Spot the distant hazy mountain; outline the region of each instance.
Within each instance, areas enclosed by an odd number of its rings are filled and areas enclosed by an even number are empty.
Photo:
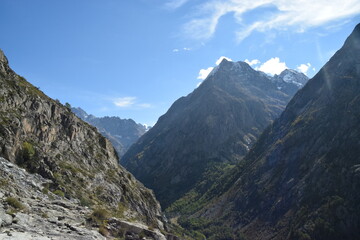
[[[282,112],[294,93],[293,89],[299,89],[305,81],[306,76],[300,73],[286,70],[278,76],[271,77],[262,72],[256,71],[246,63],[223,60],[220,65],[213,70],[205,81],[192,93],[177,100],[166,113],[158,120],[157,124],[136,142],[121,159],[122,164],[148,187],[152,188],[164,208],[190,190],[197,182],[206,177],[204,173],[218,168],[222,169],[229,164],[233,164],[240,160],[248,151],[262,131]]]
[[[74,113],[83,120],[96,127],[97,127],[101,134],[109,139],[113,145],[119,156],[122,156],[132,144],[138,140],[147,130],[147,127],[141,124],[137,123],[131,119],[122,119],[118,117],[95,117],[94,115],[88,114],[82,109],[79,107],[77,108],[71,108],[72,112]]]
[[[241,235],[247,239],[263,240],[272,239],[314,239],[318,240],[359,239],[360,233],[360,65],[360,26],[359,24],[345,42],[343,46],[315,76],[294,96],[279,119],[266,129],[247,156],[233,169],[214,183],[204,195],[194,198],[189,197],[178,203],[187,211],[187,216],[179,219],[183,226],[204,232],[209,239],[241,239]]]

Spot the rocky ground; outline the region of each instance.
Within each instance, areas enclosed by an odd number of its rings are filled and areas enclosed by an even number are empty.
[[[94,239],[108,239],[110,235],[118,235],[122,239],[157,239],[162,240],[167,238],[157,230],[149,230],[147,226],[134,222],[122,221],[115,218],[110,218],[107,222],[106,227],[101,227],[96,224],[92,224],[88,221],[94,211],[90,208],[80,206],[79,201],[67,199],[47,191],[45,186],[52,180],[45,179],[37,174],[32,174],[1,157],[0,160],[0,239],[17,239],[21,240],[28,239],[44,240],[71,239],[83,240]]]

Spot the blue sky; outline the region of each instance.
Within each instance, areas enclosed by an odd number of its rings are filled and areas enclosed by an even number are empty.
[[[360,0],[320,0],[316,1],[252,0],[121,0],[64,0],[60,1],[42,0],[0,0],[0,48],[5,52],[13,69],[52,98],[78,106],[97,116],[118,116],[122,118],[132,118],[137,122],[152,125],[163,115],[175,100],[192,92],[221,57],[226,57],[235,61],[248,61],[255,68],[274,75],[285,68],[297,69],[307,73],[309,77],[313,76],[321,67],[342,45],[346,38],[360,20]]]

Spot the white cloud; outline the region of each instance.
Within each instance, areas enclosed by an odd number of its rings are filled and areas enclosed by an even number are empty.
[[[244,63],[245,62],[251,66],[259,64],[261,62],[257,59],[254,59],[250,61],[248,59],[245,59]]]
[[[224,56],[222,56],[214,63],[217,65],[219,65],[223,60],[224,59],[229,60],[227,61],[232,61],[232,59]]]
[[[113,103],[117,106],[120,107],[128,107],[134,105],[136,100],[136,97],[123,97],[121,98],[116,98]]]
[[[118,107],[125,108],[133,107],[138,108],[151,108],[152,106],[151,104],[147,103],[137,103],[137,98],[135,97],[122,97],[120,98],[116,98],[113,100],[113,104]]]
[[[277,57],[270,59],[257,68],[255,69],[264,72],[271,75],[279,74],[284,70],[288,68],[285,62],[280,62],[280,59]]]
[[[298,66],[297,65],[297,70],[300,72],[304,73],[306,76],[309,69],[311,66],[311,64],[309,63],[306,64],[302,64]]]
[[[197,79],[205,80],[210,73],[214,68],[215,67],[209,67],[206,69],[200,69]],[[232,59],[224,56],[219,57],[216,61],[215,64],[218,65],[224,60],[222,59],[225,59],[229,61],[232,61]],[[201,82],[199,83],[198,83],[197,87],[200,86]]]
[[[326,0],[319,0],[315,1],[311,0],[292,1],[276,0],[211,0],[197,6],[197,12],[192,19],[183,26],[183,30],[187,37],[200,40],[205,40],[211,38],[214,34],[218,25],[220,18],[228,14],[232,14],[235,20],[239,25],[239,28],[235,30],[237,38],[240,42],[247,37],[254,31],[265,32],[269,30],[292,30],[296,32],[303,32],[312,27],[336,25],[347,22],[345,20],[360,13],[360,0],[334,0],[330,1]],[[256,10],[261,7],[264,14],[254,22],[250,22],[246,17],[246,13]],[[176,0],[168,2],[176,6],[181,6],[187,0]]]
[[[188,51],[189,51],[193,50],[192,49],[188,47],[184,47],[180,49],[178,48],[173,49],[172,52]]]
[[[210,73],[213,69],[215,67],[210,67],[206,69],[201,69],[199,72],[199,74],[197,78],[198,79],[205,80],[206,78]]]
[[[169,9],[176,9],[182,6],[190,0],[170,0],[165,3],[165,7]]]

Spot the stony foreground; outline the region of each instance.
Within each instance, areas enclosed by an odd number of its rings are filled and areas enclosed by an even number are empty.
[[[51,182],[39,175],[29,173],[3,158],[0,158],[0,239],[17,239],[21,240],[28,239],[44,240],[71,239],[85,240],[92,239],[106,239],[108,238],[99,233],[99,230],[105,235],[113,231],[122,231],[124,239],[141,239],[145,237],[148,239],[166,239],[166,237],[158,231],[150,230],[146,226],[139,223],[123,221],[113,218],[109,219],[106,228],[101,231],[98,226],[89,223],[88,219],[91,215],[93,211],[89,208],[80,206],[78,200],[70,200],[46,191],[46,186]]]

